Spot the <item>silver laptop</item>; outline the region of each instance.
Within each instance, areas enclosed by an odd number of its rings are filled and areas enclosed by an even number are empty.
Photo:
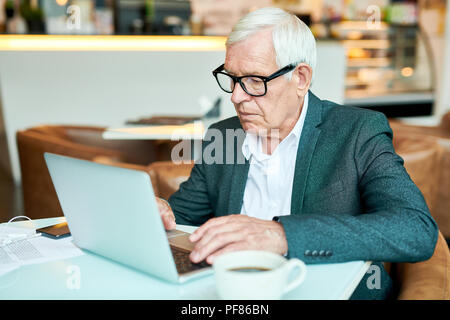
[[[45,152],[44,156],[61,206],[65,216],[75,244],[81,248],[160,278],[177,283],[183,282],[212,273],[212,268],[204,262],[200,264],[191,263],[188,256],[193,247],[187,238],[189,234],[177,230],[166,232],[159,214],[152,186],[149,175],[142,171],[120,168]]]

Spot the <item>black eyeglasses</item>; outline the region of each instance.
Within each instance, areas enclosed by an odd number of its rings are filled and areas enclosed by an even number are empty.
[[[295,69],[296,65],[291,64],[279,70],[267,77],[255,75],[248,75],[239,77],[233,76],[227,73],[223,72],[224,68],[224,64],[220,66],[212,72],[222,90],[228,93],[233,93],[236,83],[238,82],[244,91],[249,95],[257,97],[265,95],[267,92],[267,82],[285,74]]]

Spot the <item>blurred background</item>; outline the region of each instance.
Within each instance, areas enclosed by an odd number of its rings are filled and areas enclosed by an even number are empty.
[[[46,193],[34,184],[37,177],[29,174],[46,168],[29,168],[25,159],[30,159],[38,143],[35,136],[24,144],[19,135],[28,130],[40,131],[45,137],[42,143],[55,139],[64,139],[72,143],[86,144],[86,134],[75,135],[74,127],[96,127],[102,132],[129,124],[135,120],[158,116],[200,118],[215,107],[217,119],[234,116],[234,109],[227,95],[220,91],[210,71],[223,63],[225,37],[241,16],[260,7],[277,6],[295,14],[309,25],[317,40],[318,62],[312,91],[321,98],[344,104],[373,109],[385,113],[392,123],[438,131],[437,136],[446,136],[443,118],[450,109],[450,18],[448,0],[152,0],[0,0],[0,223],[11,216],[26,213],[27,193]],[[149,142],[154,153],[133,162],[142,164],[168,159],[170,147],[166,140],[154,138]],[[436,168],[449,168],[450,162],[444,165],[432,164],[430,172],[443,176]],[[106,143],[123,143],[115,149],[124,149],[125,139],[116,138]],[[450,216],[445,218],[450,233]],[[98,139],[96,147],[104,143]],[[443,184],[434,182],[434,188]],[[46,149],[40,145],[39,153]],[[45,206],[40,209],[46,215]],[[450,194],[445,201],[450,202]]]
[[[319,41],[338,41],[346,47],[347,65],[345,84],[345,98],[348,103],[364,103],[359,99],[369,96],[379,96],[400,92],[413,92],[430,93],[435,89],[440,77],[436,70],[441,70],[443,61],[446,8],[446,0],[251,0],[243,1],[221,0],[41,0],[0,0],[0,32],[7,34],[88,35],[179,35],[226,36],[235,22],[244,14],[259,7],[270,6],[279,6],[296,14],[310,26]],[[424,103],[408,110],[407,114],[431,114],[431,96],[425,94],[420,96]]]

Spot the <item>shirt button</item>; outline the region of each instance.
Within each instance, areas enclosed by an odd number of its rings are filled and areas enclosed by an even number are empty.
[[[304,253],[305,256],[311,256],[311,251],[310,250],[306,250]]]
[[[317,257],[318,256],[318,252],[319,251],[315,250],[313,251],[312,252],[312,256]]]
[[[326,251],[325,255],[328,257],[331,257],[333,255],[332,251]]]
[[[319,256],[323,256],[321,257],[325,256],[325,251],[324,250],[320,250],[319,252]]]

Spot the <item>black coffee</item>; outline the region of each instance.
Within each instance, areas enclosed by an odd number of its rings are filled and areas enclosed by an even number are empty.
[[[270,268],[254,267],[236,267],[238,268],[233,268],[229,269],[229,271],[242,272],[259,272],[268,271],[272,270]]]

